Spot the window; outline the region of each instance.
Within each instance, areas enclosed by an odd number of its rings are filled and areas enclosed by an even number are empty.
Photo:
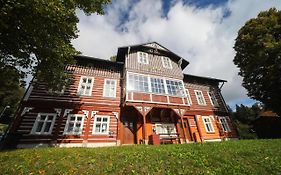
[[[109,116],[100,116],[96,115],[95,118],[93,130],[93,134],[108,134],[109,128]]]
[[[167,87],[168,93],[168,94],[173,95],[179,96],[183,96],[185,95],[182,81],[170,80],[166,80]]]
[[[162,64],[164,68],[172,69],[172,66],[170,58],[162,56],[161,58],[162,60]]]
[[[83,115],[74,114],[70,114],[69,116],[68,114],[68,117],[64,132],[64,134],[71,135],[78,135],[82,134],[84,119],[85,116]]]
[[[80,81],[77,94],[80,95],[84,95],[91,96],[92,92],[93,82],[94,79],[92,77],[88,77],[82,76],[80,79]]]
[[[187,99],[189,105],[192,105],[192,102],[190,94],[188,89],[186,89]]]
[[[149,63],[148,60],[148,54],[143,52],[138,52],[138,62],[144,64],[148,64]]]
[[[194,90],[197,100],[198,104],[201,105],[206,105],[206,104],[202,91],[196,90]]]
[[[159,78],[152,78],[150,79],[151,83],[151,91],[154,93],[165,94],[165,89],[164,80]]]
[[[215,132],[211,121],[211,118],[207,116],[203,116],[202,119],[205,126],[206,131],[209,132]]]
[[[216,107],[220,106],[219,105],[217,100],[213,91],[209,91],[211,92],[208,92],[208,95],[212,105]]]
[[[176,128],[174,124],[155,124],[155,129],[157,134],[168,136],[177,136]]]
[[[31,133],[34,134],[51,134],[53,126],[54,126],[55,120],[57,114],[51,114],[43,113],[39,113],[33,126]]]
[[[114,97],[115,99],[116,95],[116,87],[117,81],[115,80],[109,79],[105,79],[104,83],[104,87],[103,96],[106,97]]]
[[[229,127],[228,123],[226,119],[226,117],[219,117],[219,121],[221,125],[224,132],[230,132],[231,131]]]
[[[149,90],[148,77],[146,76],[134,74],[129,74],[128,81],[128,90],[130,90],[142,92],[149,92]]]

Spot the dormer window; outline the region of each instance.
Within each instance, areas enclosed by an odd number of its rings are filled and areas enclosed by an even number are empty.
[[[162,63],[163,67],[168,69],[172,69],[172,66],[170,58],[162,56],[161,59],[162,59]]]
[[[148,54],[143,52],[137,52],[138,56],[138,62],[142,64],[149,64],[148,59]]]

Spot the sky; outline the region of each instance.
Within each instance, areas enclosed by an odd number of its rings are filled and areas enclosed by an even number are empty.
[[[256,17],[259,12],[274,7],[281,10],[281,0],[269,0],[265,1],[255,0],[112,0],[112,4],[105,6],[105,15],[99,15],[93,14],[87,17],[82,11],[77,11],[80,21],[78,25],[79,33],[79,37],[73,41],[74,47],[84,55],[107,59],[111,56],[116,55],[118,47],[143,43],[155,41],[189,61],[190,63],[184,71],[184,73],[218,78],[228,80],[221,90],[227,104],[234,108],[236,104],[252,105],[255,101],[247,97],[247,92],[241,85],[242,79],[238,74],[238,69],[233,63],[235,52],[233,48],[239,29],[250,19]]]

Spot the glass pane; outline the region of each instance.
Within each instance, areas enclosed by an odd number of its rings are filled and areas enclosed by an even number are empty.
[[[40,120],[45,120],[46,119],[46,115],[41,115],[40,118]]]
[[[53,120],[53,116],[48,116],[48,119],[46,120]]]
[[[83,78],[82,81],[84,83],[86,83],[87,79],[85,78]]]
[[[97,117],[96,121],[99,122],[101,122],[101,117]]]
[[[92,79],[89,78],[88,80],[88,84],[91,84],[92,80]]]
[[[36,132],[41,132],[44,122],[38,122],[36,130]]]
[[[73,116],[71,116],[70,119],[70,121],[75,121],[75,117]]]
[[[100,132],[104,132],[103,133],[107,131],[107,124],[105,123],[103,124],[102,125],[102,131]]]
[[[45,125],[44,131],[42,132],[49,132],[51,126],[51,122],[47,122]]]
[[[74,123],[69,123],[68,125],[67,132],[72,132],[74,127]]]
[[[96,124],[95,131],[96,132],[100,132],[101,128],[101,124]]]
[[[82,121],[82,117],[77,117],[77,121]]]
[[[102,122],[103,120],[103,122],[107,122],[107,118],[103,118]]]

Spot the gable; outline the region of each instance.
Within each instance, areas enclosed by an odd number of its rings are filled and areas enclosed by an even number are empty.
[[[147,43],[149,44],[145,44],[142,46],[151,47],[155,49],[158,49],[163,50],[168,52],[170,51],[156,43]]]

